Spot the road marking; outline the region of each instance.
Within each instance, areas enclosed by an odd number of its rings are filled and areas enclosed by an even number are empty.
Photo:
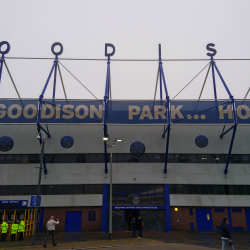
[[[130,241],[127,243],[125,244],[127,245],[136,240],[138,240],[138,238],[133,239],[135,240]]]
[[[97,245],[98,247],[103,245],[109,242],[116,241],[114,240],[109,240],[99,245]]]

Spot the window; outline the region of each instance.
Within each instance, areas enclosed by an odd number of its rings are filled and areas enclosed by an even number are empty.
[[[232,208],[232,212],[234,213],[238,212],[236,213],[241,213],[242,211],[242,209],[240,208]]]
[[[238,187],[238,191],[240,195],[245,195],[246,193],[246,186],[240,185]]]
[[[230,192],[228,192],[232,195],[237,195],[238,193],[238,189],[237,185],[233,185],[229,186],[229,188]]]
[[[88,221],[95,221],[96,219],[96,211],[89,211],[88,217]]]
[[[189,155],[185,154],[178,154],[180,155],[176,154],[175,155],[175,162],[183,163],[187,163],[189,160]]]
[[[214,212],[224,213],[224,208],[214,208]]]

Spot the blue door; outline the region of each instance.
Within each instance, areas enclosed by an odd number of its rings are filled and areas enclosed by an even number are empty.
[[[79,212],[66,212],[65,228],[65,232],[80,232],[81,230],[81,223],[82,213],[81,211]]]
[[[210,208],[197,208],[196,211],[196,217],[197,227],[197,231],[213,231],[212,215],[211,210]]]
[[[245,209],[246,221],[247,227],[247,231],[249,231],[250,233],[250,209]]]

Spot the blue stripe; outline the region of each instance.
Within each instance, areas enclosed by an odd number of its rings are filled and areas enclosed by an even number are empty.
[[[228,218],[229,226],[231,233],[233,230],[232,223],[231,214],[230,207],[227,208],[228,214]]]
[[[171,231],[171,221],[170,204],[170,199],[169,190],[169,186],[168,184],[164,184],[164,195],[165,207],[165,211],[166,227],[166,231]]]
[[[108,199],[108,184],[103,184],[103,192],[102,209],[102,222],[101,231],[106,232],[107,230],[107,213],[108,205],[107,207]]]
[[[42,232],[43,222],[44,212],[44,208],[41,208],[40,215],[40,219],[39,232]]]

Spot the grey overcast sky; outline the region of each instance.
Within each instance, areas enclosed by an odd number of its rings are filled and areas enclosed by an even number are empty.
[[[162,43],[162,59],[207,59],[206,43],[215,43],[217,52],[215,58],[250,58],[250,36],[249,32],[250,16],[250,0],[244,0],[122,0],[8,0],[0,0],[0,41],[9,41],[11,49],[7,56],[12,57],[53,57],[50,49],[53,42],[61,42],[65,48],[61,58],[79,58],[104,59],[104,43],[113,43],[117,49],[113,59],[158,59],[158,44]],[[153,99],[158,66],[157,62],[113,62],[111,63],[112,99]],[[53,60],[23,60],[5,59],[22,98],[37,98],[41,92],[51,69]],[[88,88],[99,98],[103,98],[105,85],[106,71],[106,61],[60,61]],[[229,88],[235,98],[242,99],[245,95],[250,85],[250,61],[217,61],[217,65]],[[208,62],[204,61],[197,62],[164,62],[163,66],[170,98],[175,96]],[[67,71],[62,68],[62,73],[68,98],[75,99],[94,99]],[[176,99],[197,99],[199,95],[206,73],[205,69]],[[4,67],[0,90],[0,98],[13,98],[17,96],[5,68]],[[207,99],[213,99],[212,76],[210,72],[202,98]],[[218,77],[216,77],[218,98],[229,98]],[[64,98],[60,80],[58,77],[56,98]],[[45,96],[51,99],[53,83],[51,80]]]

